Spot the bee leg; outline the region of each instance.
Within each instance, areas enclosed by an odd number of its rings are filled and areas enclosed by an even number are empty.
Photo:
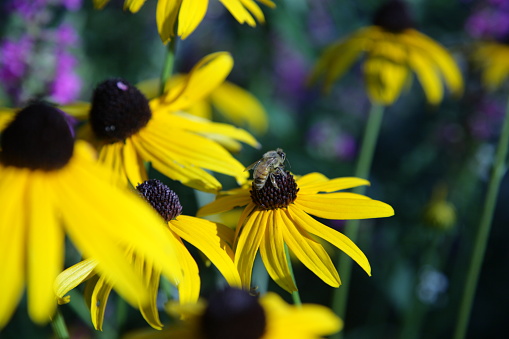
[[[278,167],[277,168],[278,174],[280,174],[284,176],[285,178],[286,176],[286,172],[282,169],[284,168]]]
[[[269,174],[272,185],[277,189],[279,189],[279,187],[278,187],[276,182],[275,175],[272,173]]]

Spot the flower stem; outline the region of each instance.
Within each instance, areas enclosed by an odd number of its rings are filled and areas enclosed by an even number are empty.
[[[160,95],[164,93],[166,83],[170,76],[172,75],[174,66],[175,59],[176,43],[176,39],[174,38],[170,40],[167,46],[167,51],[162,70],[160,77],[160,87],[159,92]]]
[[[288,263],[289,269],[294,285],[297,286],[294,274],[293,268],[289,251],[287,244],[285,243],[284,248],[285,246],[285,250],[286,258]],[[292,293],[292,298],[295,305],[300,306],[302,305],[301,299],[298,290],[293,292]]]
[[[363,138],[358,161],[354,175],[357,177],[368,179],[369,175],[374,153],[383,117],[384,106],[375,104],[372,104],[369,114]],[[332,308],[341,319],[345,320],[346,308],[347,304],[352,264],[352,260],[345,253],[339,253],[338,263],[337,266],[342,282],[342,286],[335,290],[333,295]],[[345,235],[355,243],[358,237],[359,220],[349,220],[345,226]],[[364,194],[366,187],[362,186],[354,189],[354,193]],[[344,330],[330,337],[337,339],[343,338]]]
[[[482,212],[481,217],[476,236],[474,237],[475,241],[471,256],[468,270],[466,274],[465,285],[462,298],[458,312],[458,316],[454,335],[454,339],[461,339],[465,338],[467,330],[474,297],[483,260],[490,231],[501,181],[506,170],[506,165],[505,163],[507,155],[509,142],[509,100],[508,102],[501,135],[498,143],[495,157]]]
[[[57,309],[54,316],[51,321],[51,323],[53,330],[55,334],[58,339],[68,339],[70,338],[65,321],[59,310]]]

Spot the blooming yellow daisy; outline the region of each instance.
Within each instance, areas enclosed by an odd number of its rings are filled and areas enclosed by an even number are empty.
[[[196,28],[202,21],[207,11],[208,5],[208,0],[158,0],[156,12],[156,18],[159,34],[163,42],[167,42],[173,37],[178,36],[183,39],[187,38]],[[275,4],[270,0],[219,0],[240,24],[246,23],[252,27],[256,26],[256,20],[264,24],[265,19],[263,13],[257,3],[257,1],[271,8],[275,8]],[[125,0],[124,4],[124,8],[134,13],[138,12],[146,0]],[[110,0],[93,0],[95,8],[102,9]]]
[[[325,75],[325,88],[329,90],[334,81],[343,75],[347,70],[360,56],[364,54],[363,70],[368,95],[372,102],[383,105],[391,105],[399,96],[411,79],[411,73],[414,72],[420,82],[429,103],[435,105],[441,102],[443,95],[443,82],[453,94],[460,95],[463,90],[463,82],[461,73],[452,57],[447,50],[434,40],[414,29],[405,4],[398,0],[386,2],[375,14],[373,26],[362,28],[350,36],[335,43],[328,47],[320,58],[312,71],[310,82],[315,82],[320,76]]]
[[[144,330],[128,334],[125,339],[157,339],[170,338],[193,339],[213,339],[217,338],[228,339],[240,338],[247,339],[279,339],[283,338],[302,339],[317,339],[336,332],[342,329],[344,323],[331,310],[322,305],[310,304],[304,304],[300,306],[289,305],[278,295],[274,293],[269,293],[259,298],[251,295],[246,291],[228,288],[210,297],[208,304],[202,303],[189,306],[170,304],[168,310],[170,314],[177,315],[186,314],[185,321],[176,326],[169,327],[163,331],[157,332]]]
[[[169,277],[178,289],[180,303],[189,303],[198,301],[200,289],[200,280],[197,264],[183,243],[182,239],[199,249],[217,268],[223,275],[228,283],[233,286],[241,286],[240,277],[233,263],[233,252],[230,246],[233,242],[233,230],[223,225],[206,220],[190,216],[181,215],[182,209],[178,196],[160,181],[152,179],[138,185],[137,190],[167,222],[167,236],[172,239],[173,245],[178,255],[179,264],[173,267],[174,273]],[[95,264],[94,260],[86,260],[71,267],[59,275],[56,284],[56,293],[62,304],[69,301],[65,296],[68,291],[87,279],[92,278],[88,282],[85,292],[85,298],[90,309],[93,324],[95,328],[101,330],[108,297],[113,286],[104,277],[94,275]],[[149,260],[129,253],[129,259],[139,271],[144,278],[145,288],[151,295],[150,304],[144,305],[140,303],[139,308],[146,321],[154,328],[161,330],[162,326],[158,315],[156,301],[161,274],[161,270]]]
[[[509,45],[494,41],[479,42],[474,48],[473,57],[474,62],[482,68],[482,81],[485,86],[491,90],[493,90],[500,87],[507,78],[509,74]]]
[[[216,86],[222,82],[231,69],[233,61],[228,53],[216,53],[203,58],[180,85],[170,88],[161,96],[148,101],[138,89],[122,79],[110,79],[102,83],[95,89],[90,110],[90,123],[86,127],[83,135],[97,146],[99,153],[99,160],[114,169],[114,181],[135,186],[148,179],[144,162],[149,161],[154,168],[166,176],[193,188],[208,192],[217,192],[221,187],[219,181],[207,171],[212,171],[235,177],[238,183],[247,181],[248,173],[244,172],[244,166],[233,157],[221,144],[244,142],[258,148],[258,142],[246,131],[227,124],[215,123],[179,111],[191,105],[196,100],[201,100]]]
[[[107,181],[108,171],[97,164],[94,152],[86,143],[80,142],[74,145],[71,129],[61,111],[43,103],[35,103],[18,112],[12,121],[1,134],[0,171],[0,249],[0,329],[8,322],[20,299],[26,285],[28,298],[28,311],[32,320],[38,323],[44,323],[50,320],[56,305],[53,289],[54,280],[63,268],[64,252],[64,241],[66,234],[84,257],[94,257],[97,261],[96,270],[105,276],[111,284],[115,285],[121,295],[133,304],[148,304],[151,295],[143,288],[143,281],[132,265],[125,260],[124,248],[129,247],[135,254],[144,256],[163,272],[171,272],[173,266],[178,264],[178,254],[170,247],[161,224],[162,220],[145,202],[131,192],[117,188]],[[117,225],[123,225],[120,231]]]
[[[329,242],[346,253],[354,260],[370,275],[371,270],[369,262],[363,252],[349,239],[341,233],[326,226],[311,216],[328,219],[359,219],[385,217],[395,214],[392,207],[382,202],[357,194],[337,191],[368,184],[366,180],[352,177],[329,179],[318,173],[307,174],[295,180],[292,174],[286,173],[273,174],[274,184],[269,178],[261,189],[257,189],[255,185],[234,189],[223,193],[213,202],[201,208],[198,212],[198,216],[220,213],[238,206],[246,206],[237,225],[234,239],[235,263],[240,274],[243,288],[250,289],[253,263],[258,250],[271,278],[284,289],[290,292],[298,291],[291,276],[284,248],[285,244],[301,262],[325,282],[334,287],[340,286],[340,278],[326,251],[313,237],[319,237]]]

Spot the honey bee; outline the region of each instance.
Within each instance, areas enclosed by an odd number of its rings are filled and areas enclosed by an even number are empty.
[[[277,189],[279,189],[276,182],[275,178],[275,174],[280,174],[286,176],[284,169],[284,163],[286,159],[286,155],[280,147],[276,149],[265,153],[261,159],[247,167],[245,170],[253,169],[253,175],[254,185],[257,190],[261,190],[264,186],[266,182],[269,177],[273,186]]]

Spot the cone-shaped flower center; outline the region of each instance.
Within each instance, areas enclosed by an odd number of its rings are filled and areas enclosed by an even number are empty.
[[[67,122],[63,112],[47,104],[41,103],[34,103],[19,111],[14,119],[2,133],[0,144],[2,150],[0,159],[3,165],[49,171],[58,169],[64,167],[68,162],[73,154],[74,144],[71,128]]]
[[[287,207],[289,205],[296,199],[298,190],[294,177],[286,170],[286,175],[278,174],[273,174],[277,185],[277,187],[273,185],[269,177],[261,190],[257,190],[253,183],[252,189],[250,191],[252,200],[255,204],[263,209],[275,209]]]
[[[90,113],[90,121],[92,129],[96,137],[107,142],[111,143],[123,140],[136,133],[148,123],[152,115],[148,101],[142,93],[138,89],[122,79],[117,78],[107,80],[98,85],[93,94],[92,105]]]
[[[387,31],[395,33],[400,33],[405,30],[414,27],[413,21],[408,9],[407,5],[401,0],[389,0],[376,11],[373,20],[374,25],[380,26]]]
[[[265,331],[266,325],[266,318],[264,310],[259,303],[257,298],[242,290],[231,288],[226,289],[212,296],[209,300],[208,305],[202,317],[200,326],[203,337],[207,339],[236,339],[240,338],[247,339],[258,339],[262,337]]]
[[[178,197],[177,194],[160,181],[156,179],[150,179],[141,184],[136,187],[137,190],[167,222],[179,216],[182,212],[182,206]]]

